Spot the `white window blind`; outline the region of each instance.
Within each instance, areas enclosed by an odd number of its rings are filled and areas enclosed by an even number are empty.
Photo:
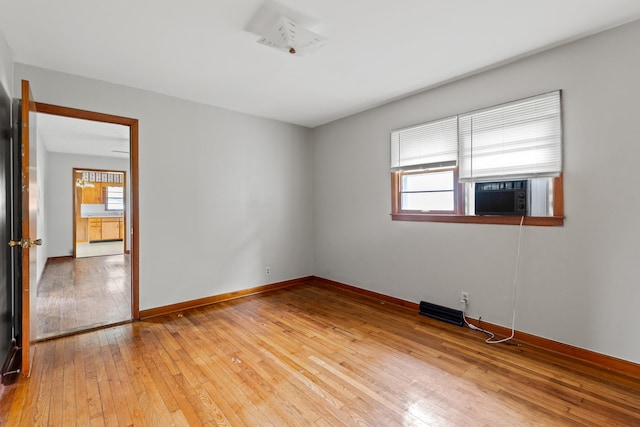
[[[445,166],[456,166],[458,146],[457,140],[457,116],[443,119],[391,132],[391,170],[406,170]]]
[[[562,143],[560,90],[464,114],[459,116],[459,176],[461,181],[491,180],[558,176],[562,169]]]

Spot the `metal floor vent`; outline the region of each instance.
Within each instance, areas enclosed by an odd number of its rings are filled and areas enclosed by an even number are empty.
[[[419,314],[459,326],[463,326],[464,322],[463,315],[462,311],[453,309],[446,307],[422,301],[421,300],[419,308]]]

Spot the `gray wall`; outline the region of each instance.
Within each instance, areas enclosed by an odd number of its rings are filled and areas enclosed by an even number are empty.
[[[504,326],[511,327],[513,278],[518,232],[518,226],[403,222],[390,220],[389,134],[390,130],[557,89],[563,89],[564,129],[565,227],[526,227],[523,232],[522,255],[517,288],[517,330],[640,363],[640,340],[636,339],[640,323],[636,311],[640,295],[640,261],[638,256],[640,196],[636,160],[640,155],[637,124],[640,117],[640,21],[440,87],[314,129],[315,275],[416,302],[424,300],[459,309],[460,290],[470,292],[469,314]]]
[[[129,164],[129,159],[123,159],[60,153],[48,153],[48,159],[44,192],[46,199],[46,205],[47,214],[46,218],[47,240],[47,253],[48,257],[67,256],[73,253],[73,194],[72,190],[73,168],[89,168],[119,170],[126,171],[128,185],[130,181]],[[130,249],[130,239],[127,237],[127,248]],[[128,228],[131,222],[128,214],[127,223]],[[127,195],[130,191],[127,184]]]
[[[146,309],[305,276],[313,274],[313,222],[311,170],[312,162],[311,132],[306,128],[251,116],[118,85],[16,64],[15,71],[16,79],[29,79],[36,101],[140,119],[140,139],[140,309]],[[56,220],[48,220],[49,235],[61,224]],[[54,201],[47,195],[48,211],[54,210]],[[264,275],[266,266],[271,266],[271,276]]]

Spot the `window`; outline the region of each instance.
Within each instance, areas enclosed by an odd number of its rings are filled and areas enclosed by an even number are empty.
[[[440,170],[421,172],[414,172],[406,173],[401,175],[401,205],[403,210],[408,210],[428,212],[445,212],[454,213],[456,208],[455,203],[455,178],[454,169],[448,169],[444,170]]]
[[[398,177],[397,189],[398,193],[397,202],[397,209],[406,212],[456,213],[461,208],[456,198],[458,145],[457,138],[457,117],[453,116],[439,120],[407,128],[393,132],[391,136],[391,168]]]
[[[459,146],[460,176],[461,180],[470,182],[528,178],[543,176],[558,176],[561,171],[561,134],[560,111],[560,93],[557,91],[465,114],[459,116]]]
[[[556,91],[391,132],[392,216],[393,220],[493,223],[518,224],[521,217],[495,216],[475,216],[474,183],[496,181],[527,180],[528,214],[524,224],[535,225],[563,225],[562,147],[560,91]]]
[[[105,210],[110,211],[120,211],[124,210],[124,187],[118,187],[108,186],[105,191],[106,195],[106,199]]]

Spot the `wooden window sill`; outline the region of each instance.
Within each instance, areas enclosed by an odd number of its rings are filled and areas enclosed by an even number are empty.
[[[522,218],[521,216],[472,216],[449,214],[434,214],[412,213],[392,213],[391,218],[395,221],[410,221],[460,223],[489,224],[519,225]],[[528,216],[524,218],[523,225],[530,226],[564,226],[564,217],[555,216],[551,217],[536,217]]]

